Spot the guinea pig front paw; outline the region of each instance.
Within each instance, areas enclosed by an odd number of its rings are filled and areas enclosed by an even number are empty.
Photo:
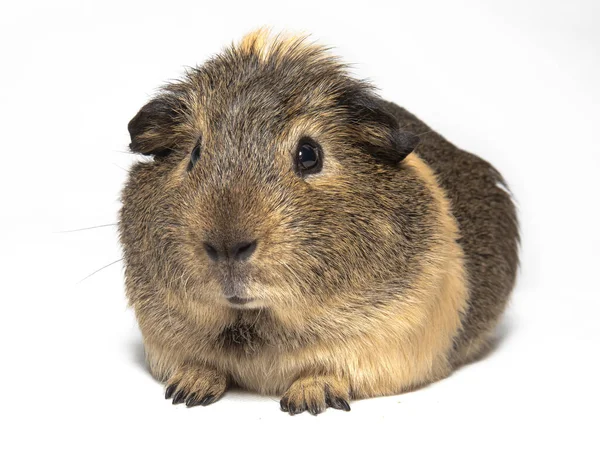
[[[299,378],[293,383],[283,396],[280,402],[281,411],[287,412],[291,415],[301,413],[307,410],[314,415],[321,413],[328,407],[350,411],[349,400],[349,383],[343,380],[332,376],[323,376],[318,375]]]
[[[175,404],[185,403],[189,407],[200,405],[205,406],[215,402],[224,394],[227,388],[227,377],[223,374],[212,368],[199,365],[186,365],[176,370],[166,384],[165,399],[173,398],[172,403]]]

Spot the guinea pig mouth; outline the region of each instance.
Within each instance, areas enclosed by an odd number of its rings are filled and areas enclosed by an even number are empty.
[[[251,300],[247,294],[247,286],[244,278],[238,274],[225,273],[223,277],[220,280],[221,287],[224,295],[231,304],[243,304]]]
[[[233,305],[244,305],[252,302],[254,300],[251,298],[245,298],[237,296],[230,296],[232,297],[227,297],[228,302],[232,304]]]

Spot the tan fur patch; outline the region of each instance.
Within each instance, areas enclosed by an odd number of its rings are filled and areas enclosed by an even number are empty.
[[[236,48],[243,53],[259,55],[260,60],[264,62],[272,58],[290,57],[294,57],[294,54],[300,54],[308,50],[322,48],[317,45],[313,44],[307,42],[308,34],[293,34],[285,33],[273,34],[270,28],[262,27],[244,36]]]

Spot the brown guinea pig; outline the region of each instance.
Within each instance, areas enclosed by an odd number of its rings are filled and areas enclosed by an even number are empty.
[[[281,409],[294,414],[307,410],[315,415],[330,407],[349,410],[350,399],[397,394],[447,376],[456,367],[475,358],[485,349],[513,288],[518,261],[518,229],[515,209],[500,174],[484,160],[455,147],[401,107],[378,98],[369,84],[349,76],[344,65],[320,46],[307,43],[305,38],[273,36],[261,29],[166,87],[130,121],[131,151],[153,157],[132,167],[122,195],[120,234],[124,252],[126,291],[140,326],[151,374],[166,383],[166,397],[189,406],[211,404],[234,385],[264,394],[281,395]]]

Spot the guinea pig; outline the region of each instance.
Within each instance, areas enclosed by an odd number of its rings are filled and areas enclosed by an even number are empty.
[[[457,367],[477,358],[488,346],[515,282],[519,241],[515,207],[502,176],[487,162],[454,146],[406,110],[379,97],[369,83],[352,77],[343,63],[325,48],[302,37],[275,35],[260,29],[165,87],[130,120],[131,152],[149,156],[131,167],[123,193],[118,227],[124,255],[126,293],[141,329],[148,366],[153,376],[166,384],[166,397],[188,406],[207,405],[222,397],[230,385],[281,398],[280,408],[290,413],[321,413],[328,407],[349,411],[350,400],[398,394],[448,376]]]

